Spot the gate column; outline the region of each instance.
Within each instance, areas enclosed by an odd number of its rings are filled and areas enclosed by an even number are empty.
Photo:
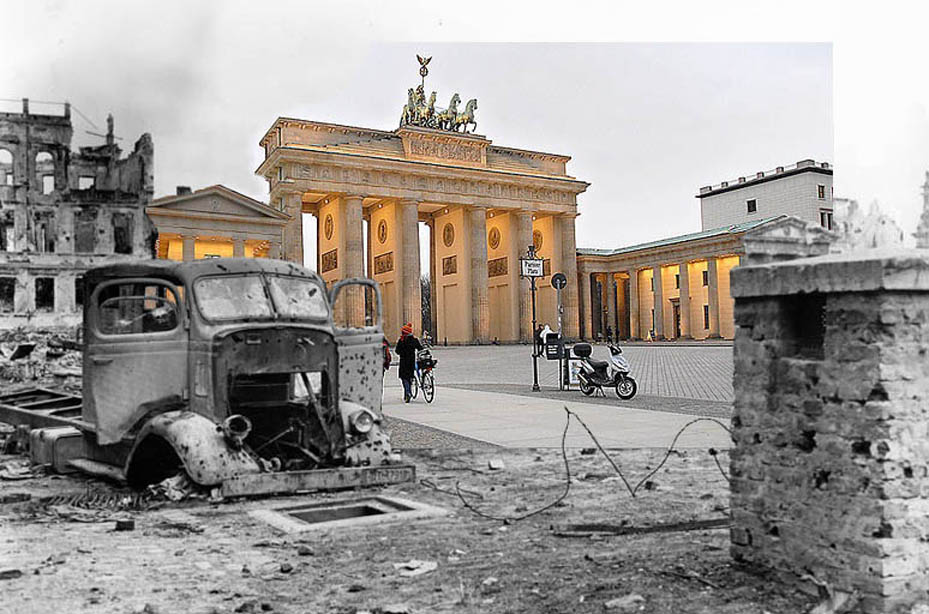
[[[470,270],[472,331],[473,341],[480,343],[487,343],[489,336],[488,262],[487,257],[486,214],[484,209],[474,208],[468,211],[470,227]]]
[[[401,239],[401,248],[402,258],[400,264],[401,269],[402,315],[402,324],[411,323],[418,334],[422,335],[422,321],[420,271],[419,236],[418,221],[418,202],[414,200],[400,200],[399,205],[399,212]]]

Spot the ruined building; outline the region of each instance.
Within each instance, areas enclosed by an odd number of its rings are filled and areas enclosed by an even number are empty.
[[[914,235],[916,239],[916,247],[920,249],[925,249],[929,248],[929,171],[927,171],[925,182],[922,187],[923,203],[923,209],[917,229]]]
[[[0,113],[0,328],[62,326],[77,324],[82,317],[82,275],[91,266],[130,259],[154,257],[155,229],[144,212],[153,194],[153,146],[150,134],[143,134],[125,159],[113,133],[113,121],[110,115],[104,144],[71,151],[72,128],[69,104],[65,103],[63,115],[30,114],[28,99],[23,99],[22,113]]]

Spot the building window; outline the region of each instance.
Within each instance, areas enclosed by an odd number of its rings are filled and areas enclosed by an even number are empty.
[[[14,311],[15,299],[15,278],[5,277],[0,279],[0,312],[9,313]]]
[[[79,176],[78,181],[78,189],[83,190],[92,189],[95,184],[95,176]]]
[[[6,149],[0,149],[0,185],[12,186],[14,184],[13,163],[12,153]]]
[[[655,290],[655,280],[653,276],[650,280],[650,288],[653,293]]]
[[[675,274],[675,288],[678,289],[680,288],[680,274]]]
[[[12,211],[9,211],[0,216],[0,251],[13,251],[14,241],[14,220]]]
[[[41,211],[34,214],[34,238],[36,251],[42,253],[55,253],[55,246],[56,232],[53,213],[48,211]]]
[[[35,175],[42,194],[50,194],[54,189],[54,180],[55,166],[53,156],[48,152],[39,152],[35,158]]]
[[[80,309],[83,305],[84,299],[84,285],[82,275],[74,278],[74,288],[75,306]]]
[[[755,213],[757,210],[757,204],[756,199],[750,199],[746,201],[747,207],[747,213]]]
[[[823,200],[825,199],[825,185],[821,184],[817,185],[817,195],[818,199]]]
[[[820,220],[821,226],[829,230],[833,230],[833,214],[832,210],[824,209],[820,209]]]
[[[112,219],[114,243],[114,252],[118,254],[133,254],[133,248],[132,215],[127,213],[114,213]]]
[[[709,330],[710,326],[709,317],[709,308],[708,304],[703,306],[704,328],[705,330]]]
[[[54,278],[41,277],[35,279],[35,305],[37,311],[45,311],[49,312],[54,311],[55,305],[55,301]]]
[[[96,226],[96,209],[90,208],[75,210],[73,223],[74,249],[75,253],[93,253],[95,250]]]
[[[702,271],[702,285],[704,286],[708,286],[708,272],[709,271],[706,270]]]

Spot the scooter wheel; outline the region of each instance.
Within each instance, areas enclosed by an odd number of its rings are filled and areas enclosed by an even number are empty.
[[[582,393],[586,396],[591,396],[594,392],[594,387],[587,383],[583,381],[581,381],[579,386]]]
[[[634,397],[637,391],[637,382],[631,377],[626,377],[617,381],[615,388],[616,393],[619,398],[624,400],[628,400]]]

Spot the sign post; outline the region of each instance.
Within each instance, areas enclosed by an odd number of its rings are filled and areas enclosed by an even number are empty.
[[[559,340],[562,338],[563,304],[562,297],[562,292],[567,284],[567,278],[563,273],[559,272],[554,274],[551,279],[552,286],[556,289],[557,295],[558,331]],[[565,368],[567,357],[565,352],[562,352],[559,358],[559,390],[564,390],[566,386]]]
[[[532,391],[540,391],[538,380],[538,357],[540,348],[537,344],[536,335],[536,278],[543,276],[544,266],[544,260],[536,257],[534,245],[529,245],[526,258],[520,258],[520,276],[529,278],[530,284],[532,311],[533,359],[533,382]]]

